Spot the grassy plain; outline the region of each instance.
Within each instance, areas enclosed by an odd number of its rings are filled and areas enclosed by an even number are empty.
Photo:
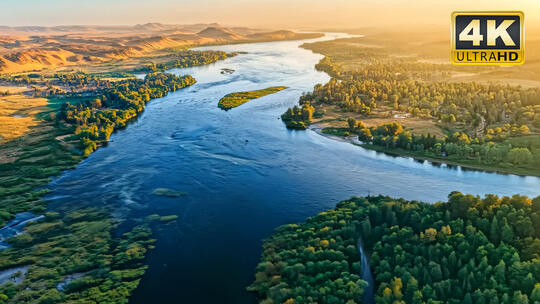
[[[378,126],[386,123],[397,122],[406,126],[407,130],[416,135],[428,134],[435,135],[439,137],[443,137],[446,135],[444,131],[435,121],[422,119],[401,114],[392,114],[393,112],[390,107],[383,109],[377,109],[371,113],[373,115],[366,116],[362,114],[347,112],[334,105],[323,106],[325,112],[322,117],[314,118],[313,117],[312,122],[322,128],[339,128],[348,129],[347,118],[351,117],[361,121],[368,127]]]
[[[0,85],[0,93],[8,92],[7,95],[0,94],[0,145],[6,142],[17,138],[30,132],[32,128],[38,126],[40,122],[35,117],[35,115],[44,110],[48,103],[47,99],[43,98],[35,98],[30,95],[30,89],[23,86],[16,86]]]

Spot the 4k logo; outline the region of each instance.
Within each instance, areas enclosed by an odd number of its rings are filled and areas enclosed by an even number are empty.
[[[522,64],[524,61],[524,39],[523,34],[524,16],[522,12],[454,12],[452,15],[452,51],[451,55],[453,64],[492,65],[503,65]]]

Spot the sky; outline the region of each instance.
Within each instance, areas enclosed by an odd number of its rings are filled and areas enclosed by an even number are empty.
[[[540,27],[540,0],[362,0],[187,0],[0,0],[0,25],[16,26],[25,25],[51,26],[56,25],[128,25],[155,22],[174,24],[207,23],[216,22],[221,24],[269,28],[331,28],[339,27],[355,28],[385,25],[431,24],[444,25],[449,24],[451,11],[462,10],[522,10],[525,14],[526,26]]]

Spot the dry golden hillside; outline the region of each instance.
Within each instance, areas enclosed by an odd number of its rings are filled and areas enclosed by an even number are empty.
[[[87,65],[114,60],[146,55],[152,52],[164,49],[185,47],[209,44],[220,44],[241,41],[289,40],[306,37],[306,34],[299,34],[289,31],[281,31],[267,32],[259,30],[244,28],[225,28],[216,24],[176,25],[168,25],[156,23],[131,26],[111,26],[107,27],[91,26],[39,27],[0,27],[0,73],[14,73],[44,70],[53,70],[60,67],[80,65]]]

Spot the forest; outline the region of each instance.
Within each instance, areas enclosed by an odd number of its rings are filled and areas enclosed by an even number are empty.
[[[532,199],[524,196],[500,197],[491,194],[482,197],[453,192],[448,195],[448,201],[431,204],[381,196],[355,197],[338,204],[336,208],[319,214],[302,223],[285,225],[276,229],[274,234],[264,242],[261,261],[256,268],[255,280],[248,289],[256,293],[261,303],[359,303],[366,283],[360,279],[361,266],[356,245],[359,238],[363,240],[364,249],[368,252],[371,270],[375,279],[375,303],[512,303],[540,303],[540,201],[540,197]]]
[[[339,82],[336,78],[331,79],[327,84],[315,86],[314,91],[301,97],[301,103],[308,101],[319,104],[328,104],[337,105],[350,112],[369,114],[379,106],[389,106],[395,111],[405,112],[415,117],[432,118],[449,125],[461,122],[466,125],[473,126],[485,131],[489,125],[509,123],[514,124],[523,124],[528,123],[540,127],[540,89],[525,89],[514,86],[498,84],[485,85],[477,83],[464,83],[430,82],[414,80],[407,77],[399,70],[399,66],[372,65],[364,70],[356,72],[349,77]]]
[[[273,303],[346,303],[361,303],[363,290],[367,284],[359,275],[361,270],[360,256],[356,248],[356,229],[349,213],[322,212],[317,217],[308,219],[306,223],[285,225],[277,228],[272,237],[264,242],[262,261],[257,265],[256,270],[255,280],[248,290],[259,293],[260,303],[268,304]]]

